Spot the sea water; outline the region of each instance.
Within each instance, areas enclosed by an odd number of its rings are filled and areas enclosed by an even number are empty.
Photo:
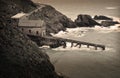
[[[106,50],[100,50],[102,49],[95,50],[94,47],[87,48],[87,46],[82,46],[81,48],[77,47],[69,47],[72,45],[69,43],[67,43],[67,47],[65,48],[60,47],[53,49],[48,49],[46,50],[48,55],[49,55],[51,62],[54,64],[56,71],[61,73],[69,77],[70,78],[120,78],[120,39],[119,37],[120,33],[118,28],[118,30],[114,29],[107,28],[95,27],[93,28],[81,28],[67,29],[67,32],[62,32],[62,31],[57,34],[51,34],[54,36],[59,37],[72,39],[82,41],[88,42],[105,45],[106,46]]]

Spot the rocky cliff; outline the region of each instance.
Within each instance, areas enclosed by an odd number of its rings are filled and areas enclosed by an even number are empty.
[[[59,77],[56,73],[54,68],[52,64],[50,63],[49,58],[42,50],[38,48],[38,46],[27,37],[18,30],[17,29],[10,26],[4,26],[2,25],[4,24],[0,25],[0,56],[1,57],[0,62],[0,78],[59,78]]]
[[[17,13],[22,12],[26,12],[26,13],[31,11],[35,9],[36,9],[36,5],[30,0],[6,0],[8,1],[4,0],[0,0],[0,15],[3,16],[10,17],[16,14]]]
[[[13,15],[18,14],[16,13],[23,12],[28,13],[34,10],[35,9],[40,8],[40,7],[42,8],[38,11],[34,13],[29,16],[29,19],[34,19],[32,20],[36,19],[40,19],[44,21],[45,21],[46,27],[47,27],[47,31],[48,35],[50,33],[56,33],[62,30],[64,31],[66,28],[66,27],[70,28],[68,27],[75,27],[75,26],[74,22],[70,19],[68,18],[64,15],[51,6],[50,5],[42,4],[36,4],[34,3],[30,0],[10,0],[4,1],[6,0],[1,0],[0,7],[3,7],[3,9],[1,9],[1,11],[0,15],[6,15],[4,16],[8,15],[10,17]]]
[[[72,20],[68,18],[64,15],[51,6],[50,5],[40,4],[37,6],[42,7],[40,10],[34,13],[29,16],[29,19],[35,19],[33,20],[40,19],[44,20],[46,24],[48,34],[49,33],[57,33],[61,30],[63,30],[63,31],[67,28],[76,27],[76,26]]]
[[[80,27],[92,27],[96,25],[101,25],[98,23],[93,19],[92,18],[90,15],[85,15],[79,14],[81,15],[78,15],[77,19],[75,21],[76,25]]]
[[[29,0],[0,0],[0,78],[62,78],[60,75],[59,77],[55,71],[54,67],[49,60],[49,58],[42,49],[39,49],[37,45],[33,42],[25,35],[15,27],[13,26],[14,24],[15,23],[11,21],[10,17],[15,14],[21,11],[26,12],[28,12],[36,8],[36,6]],[[25,6],[26,4],[26,8]]]

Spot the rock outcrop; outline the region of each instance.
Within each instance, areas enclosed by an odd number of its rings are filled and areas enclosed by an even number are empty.
[[[116,24],[120,24],[119,22],[115,21],[103,21],[102,20],[101,25],[106,27],[111,26]]]
[[[1,24],[0,27],[1,28],[0,31],[0,58],[1,56],[0,63],[0,78],[59,78],[59,77],[56,73],[54,68],[52,64],[50,63],[49,58],[42,50],[38,48],[38,46],[22,33],[18,30],[17,29],[10,26],[3,26],[3,24]]]
[[[0,0],[0,14],[1,16],[5,16],[10,17],[20,12],[24,12],[27,13],[37,8],[37,6],[30,0],[6,0],[8,1],[4,0]]]
[[[113,19],[106,16],[101,15],[99,16],[95,15],[94,18],[96,20],[113,20]]]
[[[50,46],[50,48],[56,48],[60,46],[62,46],[62,45],[61,41],[57,40],[58,39],[54,40],[51,40],[46,38],[40,37],[39,38],[35,36],[28,35],[32,41],[36,42],[38,46],[42,46],[47,45],[45,46]]]
[[[62,77],[57,75],[57,73],[55,71],[54,67],[51,63],[49,59],[49,58],[44,51],[44,50],[38,48],[38,46],[27,37],[27,36],[17,29],[17,27],[14,27],[14,22],[12,22],[10,17],[15,14],[21,11],[25,12],[29,12],[30,10],[35,9],[35,6],[33,6],[34,4],[29,0],[0,0],[0,78],[64,78]],[[26,4],[23,3],[25,2]],[[22,6],[25,5],[27,6]]]
[[[62,30],[64,30],[62,31],[66,30],[66,28],[76,27],[74,23],[71,19],[68,18],[64,15],[51,6],[50,5],[40,4],[38,5],[43,8],[40,9],[40,10],[34,13],[29,16],[29,19],[33,19],[36,20],[40,19],[45,21],[47,29],[47,33],[57,33]]]
[[[32,20],[36,19],[40,19],[44,21],[45,21],[46,26],[47,28],[47,32],[49,36],[49,33],[57,33],[62,30],[64,30],[62,31],[66,30],[66,28],[76,27],[76,26],[72,20],[68,18],[64,15],[51,6],[50,5],[42,4],[36,4],[34,3],[30,0],[12,0],[4,1],[6,0],[1,0],[0,6],[4,8],[2,9],[1,9],[3,13],[0,13],[0,15],[9,15],[10,18],[11,16],[16,14],[20,12],[23,12],[28,13],[38,8],[42,7],[40,11],[39,9],[39,11],[34,13],[30,15],[29,19],[34,19]]]
[[[93,19],[92,18],[90,15],[80,15],[82,14],[78,15],[77,19],[75,21],[76,25],[80,27],[92,27],[96,25],[101,25],[98,23]]]

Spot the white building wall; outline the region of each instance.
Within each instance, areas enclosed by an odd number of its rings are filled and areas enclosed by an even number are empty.
[[[45,28],[20,28],[21,31],[26,34],[31,35],[41,36],[45,36],[46,35],[46,31]]]

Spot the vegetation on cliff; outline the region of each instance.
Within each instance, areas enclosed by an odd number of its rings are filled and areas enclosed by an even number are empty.
[[[17,29],[17,27],[14,27],[14,23],[11,19],[10,17],[17,13],[22,11],[23,12],[29,12],[37,7],[36,6],[33,2],[32,2],[29,0],[0,0],[0,78],[62,78],[60,75],[59,77],[55,71],[54,67],[51,63],[48,56],[45,53],[42,49],[39,49],[37,45],[27,37],[27,36]]]

